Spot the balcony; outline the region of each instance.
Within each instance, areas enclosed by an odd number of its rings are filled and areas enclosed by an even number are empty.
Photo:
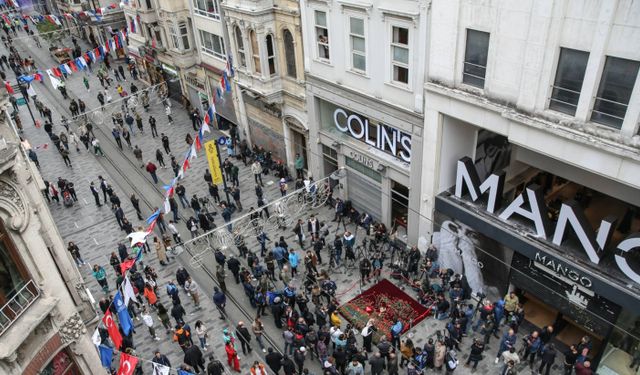
[[[282,90],[283,92],[282,81],[278,75],[265,79],[260,76],[251,74],[247,72],[236,70],[238,85],[258,96],[268,104],[275,104],[282,103],[283,99]]]
[[[19,289],[16,293],[0,310],[0,336],[5,333],[18,318],[39,298],[41,294],[39,289],[33,280],[29,280],[26,284]]]

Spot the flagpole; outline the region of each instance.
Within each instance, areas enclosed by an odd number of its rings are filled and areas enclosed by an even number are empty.
[[[36,126],[36,121],[33,115],[32,111],[30,107],[28,98],[28,93],[26,89],[23,90],[23,85],[19,78],[17,78],[17,80],[19,87],[24,99],[29,112],[31,118],[33,122],[34,126]],[[25,93],[26,95],[27,97],[25,97]]]

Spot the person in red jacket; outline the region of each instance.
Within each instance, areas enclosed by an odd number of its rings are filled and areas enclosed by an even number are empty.
[[[158,182],[157,173],[156,175],[157,166],[150,161],[147,162],[146,168],[147,172],[149,172],[155,184],[159,183]]]
[[[240,367],[239,360],[237,354],[237,352],[230,341],[225,346],[225,350],[227,354],[228,365],[233,367],[233,368],[236,372],[240,372]]]

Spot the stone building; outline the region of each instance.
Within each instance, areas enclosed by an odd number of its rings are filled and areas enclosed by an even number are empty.
[[[97,317],[80,274],[58,232],[42,193],[44,185],[39,173],[34,164],[26,156],[26,145],[21,143],[7,111],[8,94],[3,88],[0,99],[0,203],[0,373],[10,375],[33,375],[45,373],[73,374],[97,374],[103,372],[96,349],[91,340],[86,325],[97,322]]]

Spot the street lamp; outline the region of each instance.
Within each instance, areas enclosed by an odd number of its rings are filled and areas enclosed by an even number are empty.
[[[34,124],[35,127],[36,125],[37,127],[36,122],[29,104],[28,95],[27,89],[23,86],[23,82],[22,81],[23,75],[17,77],[17,81],[20,91],[21,92],[23,96],[23,100],[24,100],[29,112],[31,118]]]

